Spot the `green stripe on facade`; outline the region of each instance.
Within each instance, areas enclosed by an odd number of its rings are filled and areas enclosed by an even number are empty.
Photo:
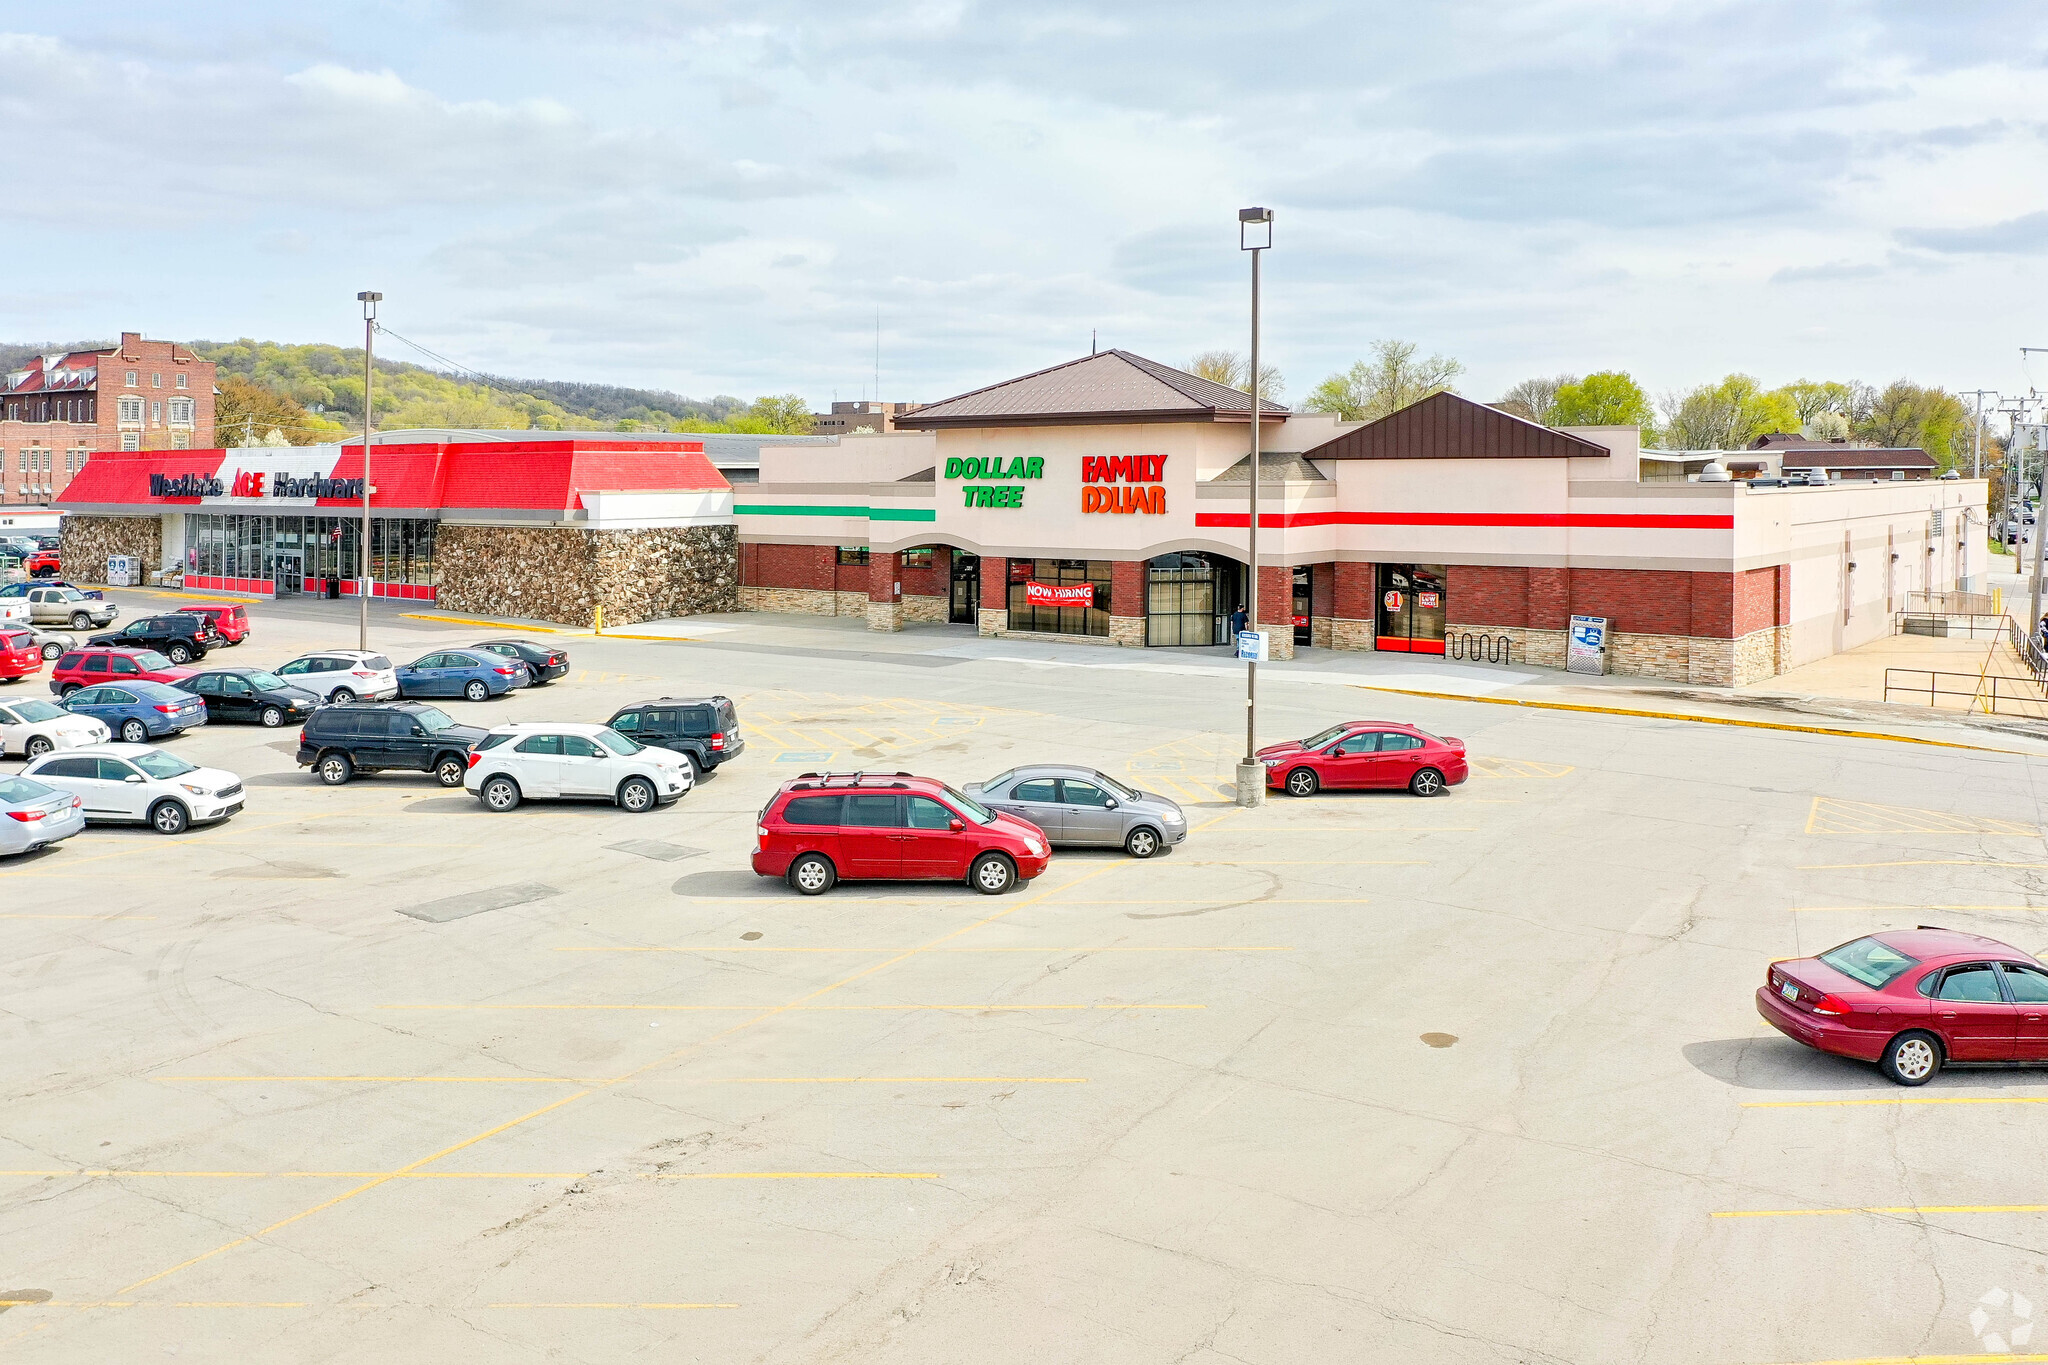
[[[884,521],[925,522],[935,521],[935,510],[925,509],[874,508],[860,506],[768,505],[734,505],[733,512],[737,515],[781,516],[819,516],[863,518]]]

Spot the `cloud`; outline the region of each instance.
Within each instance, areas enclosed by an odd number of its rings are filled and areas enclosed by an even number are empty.
[[[2038,211],[2001,222],[1973,227],[1901,229],[1895,236],[1903,245],[1945,254],[2036,255],[2048,252],[2048,211]]]
[[[1874,263],[1854,263],[1846,261],[1838,261],[1825,264],[1809,266],[1790,266],[1781,268],[1768,277],[1771,284],[1832,283],[1877,277],[1885,273],[1885,267]]]

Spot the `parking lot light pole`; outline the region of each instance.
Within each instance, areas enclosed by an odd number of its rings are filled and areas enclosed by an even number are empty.
[[[1272,212],[1265,207],[1250,207],[1239,210],[1241,250],[1251,253],[1251,334],[1249,368],[1250,422],[1251,432],[1248,491],[1247,629],[1256,633],[1260,625],[1258,535],[1261,435],[1259,295],[1261,254],[1272,243]],[[1254,806],[1263,802],[1266,775],[1256,753],[1256,660],[1246,659],[1246,750],[1236,772],[1236,802],[1241,806]]]
[[[362,304],[365,323],[363,449],[363,487],[359,544],[359,649],[367,653],[369,624],[371,520],[371,473],[370,462],[372,431],[373,335],[376,325],[376,306],[384,296],[379,292],[364,291],[356,296]],[[339,563],[335,569],[339,577]]]

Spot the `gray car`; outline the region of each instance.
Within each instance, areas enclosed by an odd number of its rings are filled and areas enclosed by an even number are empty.
[[[0,849],[0,856],[34,851],[77,835],[86,827],[80,800],[69,793],[23,776],[0,776],[0,818]]]
[[[1122,847],[1134,857],[1149,858],[1164,847],[1181,843],[1187,835],[1186,817],[1177,803],[1163,796],[1135,790],[1097,770],[1077,765],[1041,764],[1013,768],[985,782],[965,787],[966,794],[996,809],[1025,819],[1040,827],[1054,845]]]
[[[75,588],[67,586],[52,586],[31,581],[0,588],[0,598],[25,598],[29,601],[32,623],[44,625],[66,625],[75,630],[107,627],[119,614],[118,605],[108,601],[91,599]]]

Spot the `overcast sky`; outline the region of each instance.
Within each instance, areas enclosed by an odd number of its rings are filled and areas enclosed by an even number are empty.
[[[878,314],[883,398],[930,400],[1086,353],[1090,336],[1171,363],[1247,336],[1247,265],[1237,249],[1237,207],[1272,205],[1278,229],[1266,266],[1265,345],[1297,396],[1386,336],[1463,360],[1462,391],[1487,400],[1529,374],[1625,367],[1654,392],[1742,369],[1772,384],[1804,376],[2024,390],[2019,346],[2046,345],[2048,5],[1590,0],[1371,3],[917,0],[896,5],[775,0],[484,0],[102,3],[6,7],[0,30],[2,341],[66,340],[133,330],[177,338],[358,341],[357,290],[382,289],[386,324],[472,366],[501,373],[662,387],[697,396],[795,390],[816,401],[871,396]]]

